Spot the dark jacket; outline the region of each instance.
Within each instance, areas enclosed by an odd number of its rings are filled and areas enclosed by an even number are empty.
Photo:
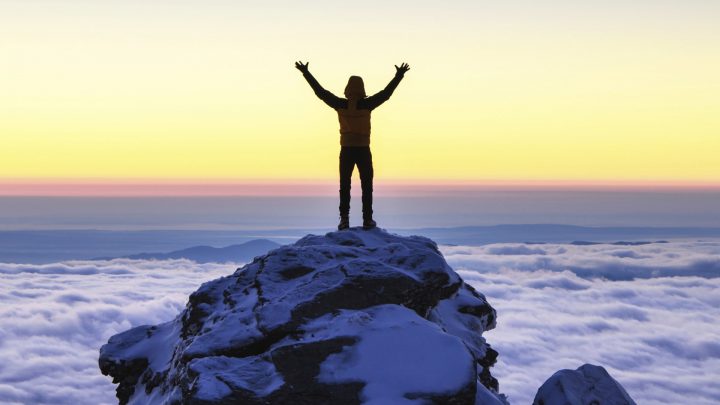
[[[305,72],[303,75],[317,96],[329,106],[337,111],[340,124],[341,142],[341,146],[369,146],[370,142],[370,112],[389,99],[404,76],[403,74],[397,74],[383,90],[369,97],[349,100],[345,98],[338,97],[322,87],[310,72]]]

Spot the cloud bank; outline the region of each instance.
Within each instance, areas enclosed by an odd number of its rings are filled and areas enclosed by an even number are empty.
[[[498,312],[498,327],[485,336],[501,355],[493,373],[513,404],[530,403],[539,385],[555,371],[589,362],[605,366],[639,404],[685,404],[691,397],[694,404],[712,404],[720,402],[720,387],[715,383],[720,373],[720,254],[720,242],[676,242],[638,246],[542,244],[500,244],[477,247],[451,246],[441,247],[449,263],[471,284],[484,293]],[[38,265],[0,263],[0,376],[0,404],[117,404],[111,379],[100,374],[97,364],[98,349],[111,336],[136,325],[160,323],[174,318],[185,306],[187,296],[203,282],[231,273],[239,265],[199,264],[185,260],[151,261],[119,259],[108,261],[75,261]]]
[[[0,264],[0,359],[0,404],[118,404],[111,379],[100,374],[97,362],[99,348],[111,336],[137,325],[163,322],[172,319],[183,309],[189,294],[203,282],[231,273],[237,265],[199,264],[185,260],[151,261],[117,259],[110,261],[78,261],[39,265]]]
[[[580,245],[566,244],[493,244],[481,246],[445,246],[441,249],[447,260],[454,266],[474,268],[486,272],[497,272],[509,269],[528,272],[533,272],[539,270],[557,272],[569,271],[582,278],[604,278],[615,281],[645,278],[680,276],[694,276],[710,278],[720,277],[720,241],[689,241],[645,244],[636,246],[608,244]]]
[[[685,242],[636,246],[595,245],[591,246],[557,245],[494,245],[483,247],[443,247],[449,262],[467,282],[485,294],[498,313],[498,327],[487,333],[487,339],[500,354],[494,373],[499,380],[501,391],[509,395],[511,404],[531,403],[537,388],[554,372],[564,368],[574,369],[587,362],[605,366],[639,404],[675,404],[691,402],[695,404],[715,404],[720,402],[720,387],[716,382],[720,374],[720,271],[710,272],[720,259],[720,244],[713,242]],[[627,281],[626,269],[639,278]]]

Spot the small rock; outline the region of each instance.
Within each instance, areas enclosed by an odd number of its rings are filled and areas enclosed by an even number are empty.
[[[620,383],[613,379],[603,367],[589,364],[585,364],[576,370],[561,370],[552,375],[539,389],[534,400],[533,405],[636,405],[630,397]]]

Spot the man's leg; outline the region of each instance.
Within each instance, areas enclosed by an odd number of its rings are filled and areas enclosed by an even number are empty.
[[[373,181],[374,173],[370,148],[368,147],[359,150],[357,163],[361,181],[362,195],[363,215],[364,223],[369,226],[372,221],[373,213],[372,205],[373,201]]]
[[[355,163],[355,159],[351,150],[343,146],[340,153],[339,162],[340,187],[339,191],[340,197],[340,203],[339,208],[341,220],[349,217],[351,190],[351,178]]]

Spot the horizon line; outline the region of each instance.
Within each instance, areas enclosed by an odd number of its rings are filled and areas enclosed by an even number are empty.
[[[317,197],[337,195],[337,181],[328,179],[231,179],[209,178],[87,178],[0,178],[0,197]],[[374,182],[375,191],[384,196],[432,196],[485,191],[564,191],[641,192],[684,191],[707,192],[720,191],[720,181],[658,180],[632,179],[628,180],[606,179],[579,180],[575,179],[487,179],[473,180],[451,179],[388,179]],[[359,179],[353,179],[354,184],[359,185]]]

